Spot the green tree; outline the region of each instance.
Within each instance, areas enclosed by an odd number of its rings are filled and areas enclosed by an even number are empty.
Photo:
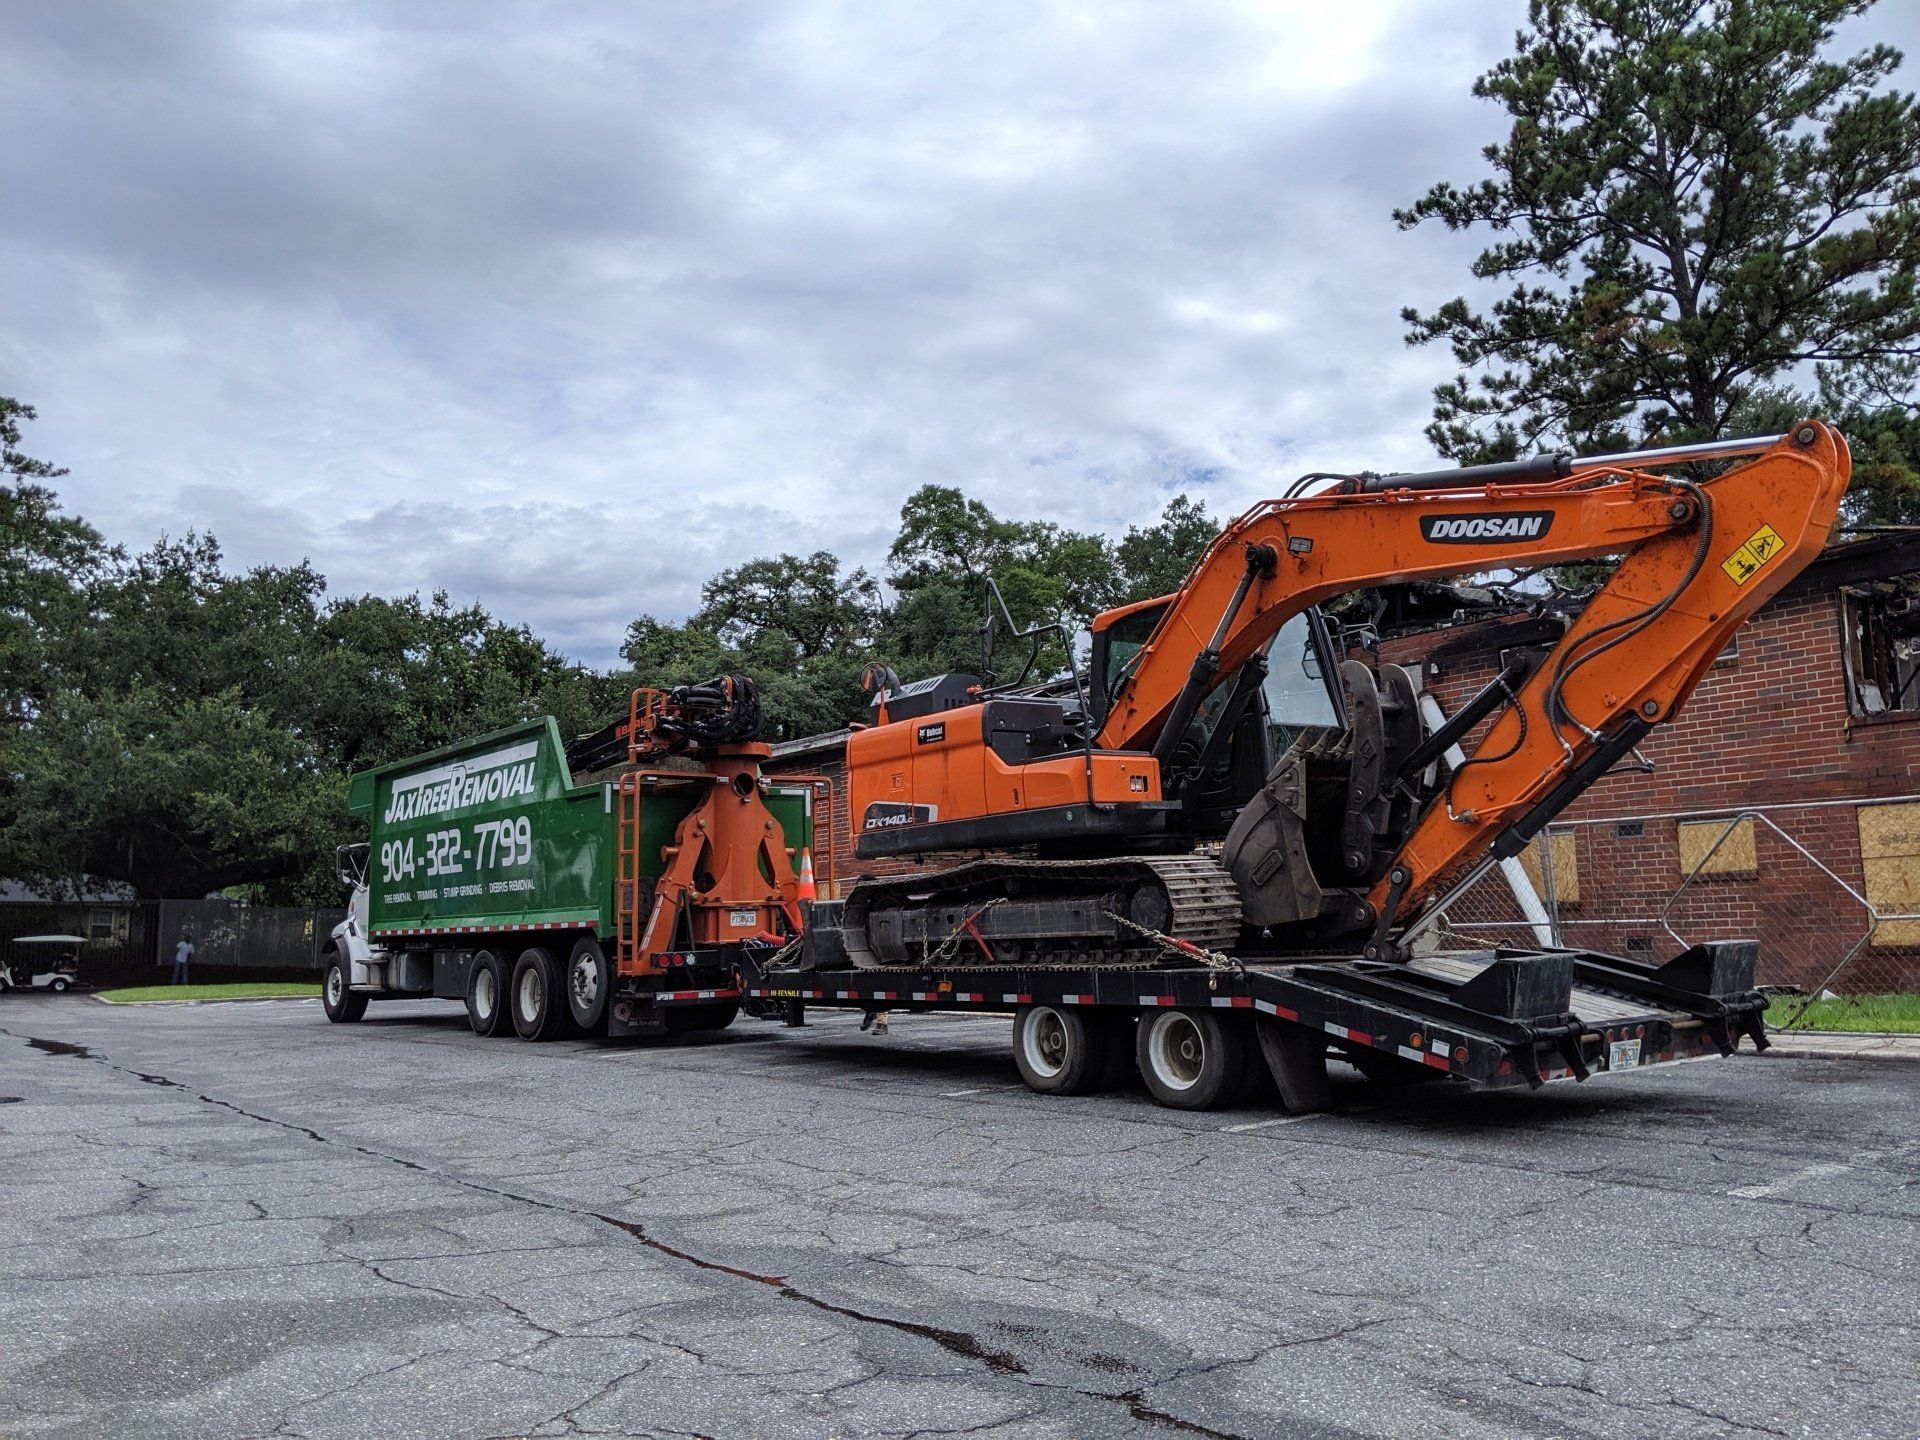
[[[1828,54],[1837,24],[1872,7],[1864,0],[1530,0],[1528,27],[1516,37],[1516,52],[1477,80],[1474,94],[1498,102],[1512,119],[1506,138],[1483,151],[1494,175],[1464,188],[1443,182],[1395,217],[1404,229],[1433,219],[1456,231],[1486,225],[1499,237],[1473,264],[1476,278],[1514,284],[1484,315],[1460,297],[1429,313],[1405,309],[1409,344],[1448,343],[1464,372],[1438,389],[1429,437],[1442,454],[1466,462],[1506,457],[1547,444],[1585,450],[1719,436],[1771,386],[1792,388],[1803,412],[1823,407],[1869,443],[1870,462],[1856,481],[1876,492],[1866,507],[1912,517],[1920,485],[1910,421],[1920,334],[1920,113],[1912,95],[1883,88],[1902,56],[1883,44],[1840,59]],[[1802,394],[1810,367],[1820,394]]]
[[[979,669],[988,576],[998,584],[1014,622],[1022,628],[1054,620],[1082,628],[1093,615],[1121,598],[1112,548],[1100,537],[1069,530],[1052,523],[1004,520],[954,487],[926,485],[903,504],[900,531],[889,552],[888,581],[896,597],[881,627],[881,651],[903,675],[920,675]],[[1065,670],[1066,648],[1052,641],[1043,647],[1037,678]],[[1024,662],[1025,649],[1009,646],[995,656],[995,668],[1008,680]]]
[[[63,514],[54,491],[42,482],[59,478],[67,471],[22,452],[22,423],[37,418],[31,405],[0,395],[0,876],[19,873],[23,864],[19,786],[23,760],[22,747],[28,728],[47,697],[50,659],[56,650],[49,629],[54,616],[74,612],[76,590],[110,554],[99,533],[79,518]]]
[[[34,408],[10,397],[0,396],[0,701],[12,722],[19,723],[37,690],[44,663],[44,629],[49,608],[69,600],[78,582],[93,573],[109,553],[98,532],[79,518],[63,514],[54,491],[42,482],[62,477],[68,471],[22,453],[22,422],[37,418]]]
[[[361,833],[344,806],[348,772],[547,712],[575,731],[595,730],[612,714],[621,686],[560,658],[523,627],[504,626],[478,607],[453,607],[446,596],[326,600],[324,579],[308,564],[230,572],[214,539],[189,533],[131,557],[111,555],[77,583],[68,602],[48,607],[42,627],[44,662],[36,704],[7,740],[6,874],[71,891],[83,876],[128,884],[142,897],[191,897],[243,885],[263,900],[336,900],[332,847]]]
[[[1171,593],[1183,584],[1195,561],[1217,535],[1221,526],[1209,515],[1204,504],[1183,494],[1173,497],[1156,523],[1145,527],[1130,527],[1115,549],[1122,600],[1131,602]]]
[[[684,625],[671,625],[645,614],[630,624],[622,650],[636,684],[664,687],[700,681],[722,672],[746,673],[759,683],[768,737],[783,738],[831,730],[859,717],[865,708],[858,677],[869,660],[881,604],[878,583],[862,569],[845,572],[831,552],[819,551],[803,558],[789,554],[758,558],[720,572],[703,586],[701,605]]]

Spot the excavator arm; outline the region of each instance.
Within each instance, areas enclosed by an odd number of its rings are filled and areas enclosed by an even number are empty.
[[[1203,554],[1111,696],[1094,743],[1106,751],[1152,749],[1164,762],[1206,693],[1261,654],[1283,624],[1322,600],[1368,586],[1621,555],[1612,575],[1530,677],[1499,695],[1496,716],[1478,748],[1412,828],[1367,895],[1381,942],[1389,926],[1518,848],[1658,723],[1672,719],[1742,622],[1817,556],[1835,520],[1851,469],[1846,442],[1832,426],[1809,420],[1778,437],[1578,460],[1555,456],[1509,465],[1347,482],[1328,492],[1258,505],[1227,527]],[[1750,454],[1757,457],[1706,481],[1656,473],[1679,462]]]

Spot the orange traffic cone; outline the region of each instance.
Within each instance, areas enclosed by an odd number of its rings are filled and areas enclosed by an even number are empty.
[[[796,898],[802,902],[815,902],[818,898],[818,892],[809,849],[803,848],[797,882]]]

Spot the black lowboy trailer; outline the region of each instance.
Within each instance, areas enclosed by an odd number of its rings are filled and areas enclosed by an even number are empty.
[[[819,967],[820,955],[801,958],[807,969],[758,968],[748,955],[745,995],[800,1025],[808,1007],[852,1008],[868,1012],[1013,1012],[1013,1056],[1026,1084],[1042,1093],[1081,1093],[1115,1084],[1136,1066],[1154,1100],[1179,1109],[1211,1109],[1276,1090],[1287,1110],[1306,1113],[1331,1104],[1327,1059],[1343,1059],[1384,1084],[1440,1079],[1465,1088],[1532,1087],[1735,1051],[1743,1035],[1763,1051],[1765,998],[1754,987],[1755,941],[1699,944],[1658,967],[1574,950],[1452,952],[1395,964],[1336,957],[1198,964],[1013,967],[965,964],[883,968]]]

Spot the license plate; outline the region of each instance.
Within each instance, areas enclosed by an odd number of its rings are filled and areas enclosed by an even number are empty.
[[[1609,1070],[1637,1068],[1640,1063],[1642,1041],[1638,1038],[1613,1042],[1609,1048]]]
[[[758,919],[758,912],[752,909],[742,910],[729,910],[729,924],[734,927],[746,927],[754,925]]]

